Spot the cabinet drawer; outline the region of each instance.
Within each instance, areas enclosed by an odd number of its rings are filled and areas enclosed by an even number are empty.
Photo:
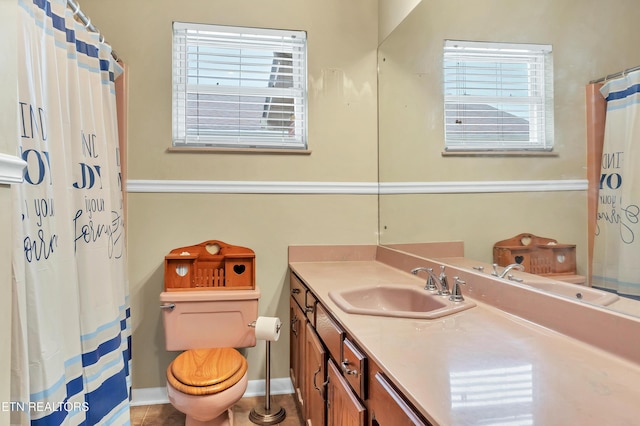
[[[303,310],[305,309],[306,288],[303,283],[299,280],[295,274],[291,273],[290,276],[290,290],[291,294],[294,299]]]
[[[345,334],[345,332],[334,321],[329,315],[323,305],[318,304],[316,308],[316,331],[327,348],[332,358],[338,361],[342,361],[342,344]]]
[[[355,392],[362,400],[366,400],[366,379],[367,375],[366,368],[366,356],[348,339],[344,339],[342,347],[343,349],[343,355],[341,363],[342,370],[345,377]]]
[[[302,307],[306,314],[308,320],[315,328],[315,320],[316,306],[319,306],[317,300],[313,294],[307,288],[305,296],[305,303]]]

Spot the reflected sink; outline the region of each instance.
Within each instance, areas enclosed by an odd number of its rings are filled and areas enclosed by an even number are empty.
[[[329,296],[344,312],[358,314],[394,317],[428,319],[438,318],[468,309],[475,306],[474,302],[467,300],[460,302],[449,301],[448,297],[436,295],[415,286],[403,285],[374,285],[345,290],[329,292]]]
[[[524,279],[523,284],[558,295],[598,305],[606,306],[618,300],[619,296],[613,293],[589,287],[568,283],[557,281],[538,281],[534,279]]]

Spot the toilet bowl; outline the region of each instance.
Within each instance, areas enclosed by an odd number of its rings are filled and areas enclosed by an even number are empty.
[[[255,329],[251,326],[257,319],[259,288],[251,290],[234,290],[170,291],[161,293],[160,298],[163,315],[166,349],[172,351],[183,350],[167,368],[167,389],[169,400],[175,408],[186,415],[186,426],[226,426],[232,424],[231,408],[243,395],[247,387],[247,361],[235,348],[255,346]]]
[[[232,414],[230,408],[243,396],[247,386],[247,361],[239,352],[232,348],[220,348],[218,349],[189,350],[180,354],[167,368],[167,388],[169,399],[173,406],[180,411],[186,414],[186,426],[226,426],[232,424]]]

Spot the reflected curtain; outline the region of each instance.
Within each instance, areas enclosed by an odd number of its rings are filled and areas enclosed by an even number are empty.
[[[640,296],[640,122],[640,72],[634,72],[620,78],[608,82],[601,88],[601,92],[606,101],[606,116],[599,185],[597,217],[594,244],[592,285],[611,290],[624,295]]]
[[[123,205],[119,159],[114,79],[119,71],[108,47],[76,21],[64,0],[19,0],[18,41],[19,45],[18,122],[20,137],[16,144],[18,153],[27,163],[23,184],[12,186],[14,205],[18,208],[13,227],[13,282],[11,423],[17,425],[60,425],[129,424],[130,368],[131,331],[125,261]]]

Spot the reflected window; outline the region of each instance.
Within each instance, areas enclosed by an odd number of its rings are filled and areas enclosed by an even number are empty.
[[[473,412],[477,425],[534,425],[534,419],[531,411],[534,395],[533,368],[530,364],[499,368],[451,372],[449,376],[450,381],[451,403],[451,409],[462,413],[466,411]],[[486,417],[482,416],[483,408],[486,408]],[[494,415],[500,413],[498,417]]]
[[[526,150],[537,150],[550,151],[553,147],[553,97],[552,50],[550,45],[492,43],[446,40],[444,48],[444,79],[445,149],[449,151]]]
[[[196,147],[273,148],[306,149],[306,33],[302,31],[279,30],[222,26],[174,22],[173,27],[173,145],[177,147]]]

